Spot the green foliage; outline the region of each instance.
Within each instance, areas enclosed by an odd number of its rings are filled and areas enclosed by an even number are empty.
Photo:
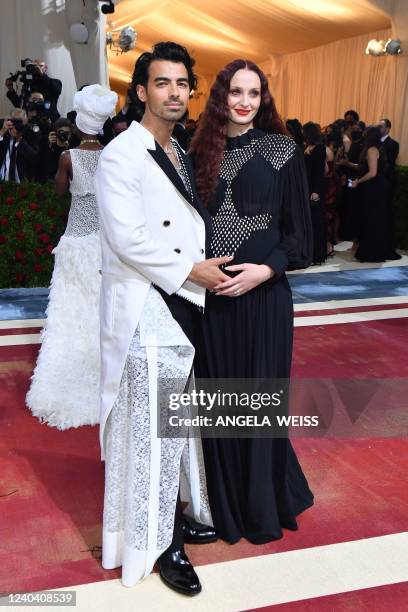
[[[408,250],[408,166],[397,166],[397,180],[396,191],[394,199],[396,243],[397,248]]]
[[[60,197],[55,194],[53,185],[40,185],[36,183],[25,182],[18,184],[11,182],[2,182],[0,186],[0,288],[15,287],[31,287],[48,286],[50,281],[54,263],[54,258],[51,252],[58,242],[65,229],[71,196]]]

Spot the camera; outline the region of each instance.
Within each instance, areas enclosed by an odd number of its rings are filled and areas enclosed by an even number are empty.
[[[27,75],[29,75],[33,76],[37,73],[38,74],[39,73],[39,69],[38,65],[34,63],[31,59],[27,58],[23,60],[21,60],[21,67],[26,70]]]
[[[38,65],[33,62],[30,58],[20,60],[20,64],[22,69],[14,73],[10,73],[9,79],[13,82],[20,80],[20,82],[24,83],[28,80],[32,80],[35,75],[40,73]]]
[[[58,139],[62,142],[68,142],[71,136],[70,134],[61,129],[56,132]]]
[[[34,100],[27,103],[27,111],[37,111],[38,113],[43,115],[48,113],[50,111],[51,103],[48,101],[36,100]]]

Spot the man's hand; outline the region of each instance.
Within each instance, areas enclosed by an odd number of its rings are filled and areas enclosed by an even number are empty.
[[[7,132],[13,128],[13,124],[11,120],[7,118],[5,119],[4,120],[3,125],[0,131],[0,136],[4,137]]]
[[[275,272],[270,266],[263,264],[244,263],[244,264],[229,266],[224,269],[230,271],[240,271],[240,274],[239,274],[225,282],[221,283],[215,287],[216,294],[231,297],[237,297],[246,293],[274,276]]]
[[[22,138],[23,137],[23,133],[20,131],[16,130],[16,128],[12,126],[10,133],[11,137],[13,138],[15,142],[19,142]]]
[[[53,145],[57,143],[57,136],[56,132],[52,131],[51,131],[48,136],[48,143],[50,148],[52,148]]]
[[[9,78],[7,78],[5,82],[5,85],[8,90],[12,90],[14,89],[14,85],[12,80]]]
[[[198,263],[194,264],[192,269],[187,279],[198,285],[206,288],[210,290],[213,290],[215,286],[230,279],[230,277],[223,273],[218,267],[229,262],[233,259],[233,256],[223,256],[225,257],[211,258]]]

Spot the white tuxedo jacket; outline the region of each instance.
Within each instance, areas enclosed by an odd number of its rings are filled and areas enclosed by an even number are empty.
[[[199,306],[204,307],[205,289],[186,280],[194,263],[205,259],[205,224],[201,215],[204,211],[194,191],[191,195],[161,147],[156,143],[152,134],[138,123],[134,121],[129,128],[107,145],[100,157],[95,179],[97,200],[99,211],[102,255],[101,320],[101,396],[100,439],[103,459],[103,431],[110,411],[117,397],[130,343],[137,327],[149,288],[152,282],[169,294],[175,293]]]

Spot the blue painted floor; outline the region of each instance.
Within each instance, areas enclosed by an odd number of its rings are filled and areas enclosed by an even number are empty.
[[[293,293],[294,303],[308,303],[320,301],[358,299],[393,296],[408,295],[408,266],[328,272],[321,272],[289,275],[288,277]],[[43,318],[47,304],[48,294],[48,288],[24,288],[20,289],[0,289],[0,320],[10,320]]]
[[[408,295],[408,266],[394,267],[350,270],[335,272],[320,272],[304,274],[293,274],[288,277],[292,290],[295,303],[303,303],[320,301],[358,299]]]

